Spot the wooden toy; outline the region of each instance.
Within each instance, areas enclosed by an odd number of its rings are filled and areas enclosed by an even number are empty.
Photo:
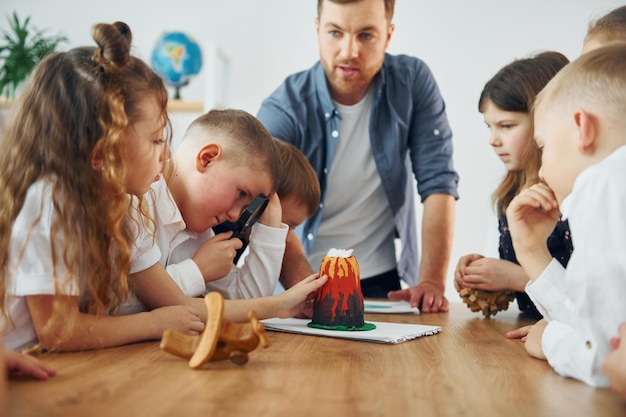
[[[248,362],[248,352],[253,351],[260,343],[265,349],[270,345],[265,333],[265,326],[258,319],[254,310],[248,313],[249,323],[233,323],[223,318],[224,300],[220,293],[211,292],[204,297],[208,315],[204,332],[198,336],[189,336],[168,329],[164,333],[160,345],[161,349],[173,355],[189,360],[189,367],[197,369],[210,361],[217,361],[229,359],[235,364],[242,365]]]

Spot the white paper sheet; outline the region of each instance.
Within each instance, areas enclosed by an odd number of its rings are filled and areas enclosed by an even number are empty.
[[[289,319],[268,319],[260,321],[265,325],[267,330],[280,331],[284,332],[318,336],[331,337],[362,341],[382,343],[395,344],[418,338],[425,336],[433,335],[441,331],[441,327],[437,326],[380,322],[368,322],[376,325],[376,329],[365,331],[350,331],[328,330],[307,327],[307,324],[312,320],[306,319],[287,318]]]
[[[375,313],[379,314],[384,313],[388,314],[399,313],[411,313],[420,314],[419,309],[415,307],[411,307],[410,303],[403,301],[370,301],[364,300],[364,313]]]

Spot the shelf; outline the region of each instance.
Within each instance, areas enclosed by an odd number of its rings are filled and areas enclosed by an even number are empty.
[[[0,110],[4,109],[8,109],[10,108],[13,101],[12,99],[9,99],[5,97],[1,97],[0,95]]]
[[[204,106],[202,101],[197,101],[181,100],[171,99],[168,103],[168,111],[171,113],[202,113],[204,110]],[[13,99],[8,98],[4,97],[0,97],[0,110],[9,109],[13,103]]]
[[[204,105],[202,101],[197,101],[181,100],[171,99],[168,103],[168,111],[172,113],[180,112],[181,113],[185,112],[192,113],[202,113],[204,110]]]

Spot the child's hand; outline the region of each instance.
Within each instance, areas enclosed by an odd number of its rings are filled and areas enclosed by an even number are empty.
[[[273,193],[268,197],[269,201],[268,205],[259,219],[258,222],[267,226],[275,228],[280,228],[282,223],[282,209],[279,198],[277,193]]]
[[[195,253],[192,258],[202,273],[205,282],[213,281],[224,277],[230,272],[233,265],[233,260],[236,255],[236,251],[242,247],[242,241],[236,238],[230,239],[232,232],[225,232],[217,235],[209,239],[200,246]]]
[[[528,325],[517,329],[510,331],[506,333],[506,337],[510,339],[519,339],[523,342],[527,341],[527,336],[532,326],[533,325]]]
[[[470,254],[461,257],[458,262],[454,274],[454,280],[455,290],[459,291],[467,286],[463,281],[463,278],[466,274],[466,269],[469,264],[476,260],[483,258],[483,256],[478,254]]]
[[[553,230],[560,217],[559,207],[553,192],[546,184],[540,183],[527,188],[514,198],[510,204],[506,213],[512,239],[516,250],[531,251],[535,249],[539,246],[545,246],[547,239]]]
[[[610,344],[613,351],[607,355],[603,363],[602,368],[603,372],[608,376],[611,389],[612,389],[626,399],[626,343],[620,343],[620,339],[626,339],[626,322],[619,325],[619,337],[610,338]]]
[[[312,274],[289,289],[275,296],[279,299],[279,302],[276,316],[280,318],[287,318],[292,317],[301,313],[307,309],[311,308],[315,293],[318,289],[327,282],[328,277],[324,275],[318,278],[318,274]]]
[[[559,207],[553,192],[546,184],[540,183],[526,189],[513,199],[508,208],[506,213],[513,245],[519,262],[524,268],[530,279],[535,279],[551,261],[552,257],[547,247],[547,239],[555,227],[560,217]]]
[[[479,255],[468,255],[461,258],[455,272],[455,287],[458,291],[463,288],[467,287],[480,290],[495,291],[507,290],[524,291],[528,280],[528,276],[520,266],[514,263],[505,260],[492,258],[486,258]]]
[[[149,312],[155,325],[153,339],[161,339],[162,335],[165,330],[170,329],[188,335],[199,335],[203,331],[205,326],[196,310],[189,306],[177,305],[158,308]]]
[[[525,343],[525,347],[528,353],[532,356],[536,358],[545,360],[546,358],[544,353],[542,349],[542,337],[545,329],[547,325],[547,321],[543,319],[531,326],[528,332]]]
[[[38,359],[32,356],[11,350],[4,351],[4,365],[8,372],[9,376],[14,375],[27,375],[39,380],[46,380],[56,375],[56,371]]]

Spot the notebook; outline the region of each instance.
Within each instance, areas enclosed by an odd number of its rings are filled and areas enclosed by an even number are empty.
[[[261,321],[268,330],[308,335],[339,338],[360,341],[390,344],[396,344],[425,336],[434,335],[441,331],[441,327],[437,326],[381,322],[368,322],[376,325],[375,329],[367,331],[350,331],[328,330],[311,328],[306,325],[312,320],[295,318],[281,319],[275,318]]]
[[[372,301],[364,300],[364,313],[375,313],[379,314],[384,313],[390,314],[399,313],[411,313],[420,314],[419,309],[415,307],[411,307],[410,303],[403,301]]]

